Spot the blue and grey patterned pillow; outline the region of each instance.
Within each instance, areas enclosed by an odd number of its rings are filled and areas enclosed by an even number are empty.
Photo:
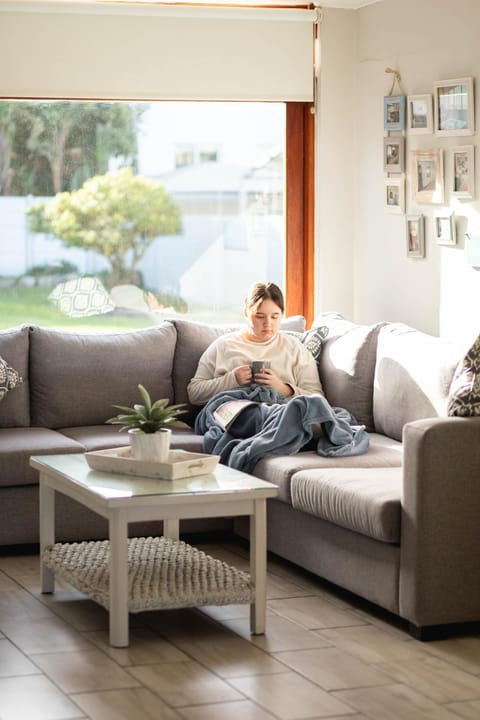
[[[480,337],[479,335],[473,344],[457,367],[450,387],[448,401],[447,410],[448,416],[461,416],[465,417],[480,416]]]
[[[303,333],[297,332],[287,331],[288,333],[298,338],[302,343],[311,353],[318,364],[322,348],[322,344],[329,332],[329,328],[326,326],[319,326]]]
[[[23,380],[19,373],[12,367],[0,356],[0,402],[5,397],[7,393],[18,385],[23,382]]]

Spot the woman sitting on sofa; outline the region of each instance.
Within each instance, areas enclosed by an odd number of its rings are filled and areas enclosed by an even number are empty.
[[[248,323],[244,329],[220,336],[207,348],[201,357],[194,377],[189,382],[187,389],[190,402],[196,405],[203,405],[217,393],[239,388],[254,383],[267,387],[286,397],[322,393],[316,362],[312,355],[295,336],[279,331],[284,312],[284,300],[282,292],[278,286],[269,282],[258,282],[251,287],[244,302],[244,315]],[[264,367],[253,375],[251,361],[268,361],[271,367]]]

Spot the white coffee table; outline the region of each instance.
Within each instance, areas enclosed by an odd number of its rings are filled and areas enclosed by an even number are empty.
[[[179,520],[189,518],[224,517],[250,515],[250,578],[250,629],[253,634],[263,634],[265,630],[266,604],[266,500],[277,495],[277,486],[223,465],[219,465],[214,473],[176,480],[160,480],[91,470],[82,454],[31,456],[30,465],[40,471],[40,522],[41,588],[44,593],[54,593],[56,564],[45,560],[49,552],[51,557],[69,556],[66,562],[73,570],[78,559],[88,566],[93,556],[95,564],[100,553],[106,555],[106,585],[108,596],[105,604],[109,611],[110,645],[125,648],[129,643],[128,618],[131,601],[129,594],[129,556],[132,540],[128,540],[128,524],[137,521],[164,520],[164,538],[157,538],[155,542],[163,543],[159,553],[166,553],[165,545],[174,550],[172,557],[186,551],[205,571],[205,563],[210,563],[213,572],[218,573],[212,564],[220,562],[179,541]],[[74,499],[107,519],[109,527],[109,542],[76,544],[70,543],[55,544],[55,516],[54,507],[55,491]],[[148,604],[138,606],[138,597],[135,611],[153,608]],[[219,601],[219,605],[228,603],[228,596]],[[83,556],[84,548],[93,555]],[[236,570],[223,564],[228,572]],[[154,572],[155,568],[150,566],[147,572]],[[85,585],[79,585],[78,589],[85,590]],[[109,550],[105,554],[105,543]]]

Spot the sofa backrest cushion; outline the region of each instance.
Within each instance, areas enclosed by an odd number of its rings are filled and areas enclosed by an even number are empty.
[[[25,326],[0,331],[0,356],[22,377],[22,382],[18,384],[4,396],[0,404],[0,428],[15,427],[26,427],[30,425],[29,380],[29,327]]]
[[[357,325],[333,313],[326,313],[315,318],[314,326],[328,326],[329,332],[323,343],[322,350],[319,360],[319,371],[321,383],[328,401],[332,406],[344,408],[350,412],[360,424],[364,424],[368,432],[374,430],[373,412],[373,384],[375,369],[377,338],[382,324],[368,325]]]
[[[56,429],[70,427],[101,424],[119,412],[112,405],[131,406],[139,401],[138,383],[144,385],[153,399],[167,398],[173,402],[172,368],[176,341],[176,329],[169,321],[155,327],[127,332],[97,333],[84,333],[61,331],[44,328],[35,328],[31,335],[31,406],[32,425]]]
[[[459,345],[419,331],[401,323],[392,323],[382,328],[379,333],[374,388],[374,418],[376,431],[401,441],[403,428],[406,423],[420,419],[446,415],[448,393],[455,369],[462,353],[462,349]]]
[[[180,319],[173,319],[177,332],[177,340],[173,373],[175,403],[188,403],[187,385],[195,373],[201,356],[206,349],[216,338],[225,333],[233,331],[245,326],[244,324],[218,325],[202,323]],[[305,318],[301,316],[292,316],[282,321],[281,329],[286,331],[301,332],[305,331]],[[187,422],[192,422],[200,408],[189,405],[190,414],[181,417]]]

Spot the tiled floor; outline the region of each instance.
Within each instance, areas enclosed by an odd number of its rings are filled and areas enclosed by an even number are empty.
[[[39,593],[38,556],[0,556],[0,720],[312,720],[342,718],[349,720],[474,720],[480,719],[480,635],[427,643],[416,642],[400,628],[354,605],[312,578],[275,558],[269,561],[267,635],[250,637],[248,623],[248,605],[145,613],[131,617],[131,643],[128,649],[113,649],[108,646],[108,619],[106,611],[60,581],[54,596]],[[201,546],[215,556],[247,569],[246,552],[238,546]]]

